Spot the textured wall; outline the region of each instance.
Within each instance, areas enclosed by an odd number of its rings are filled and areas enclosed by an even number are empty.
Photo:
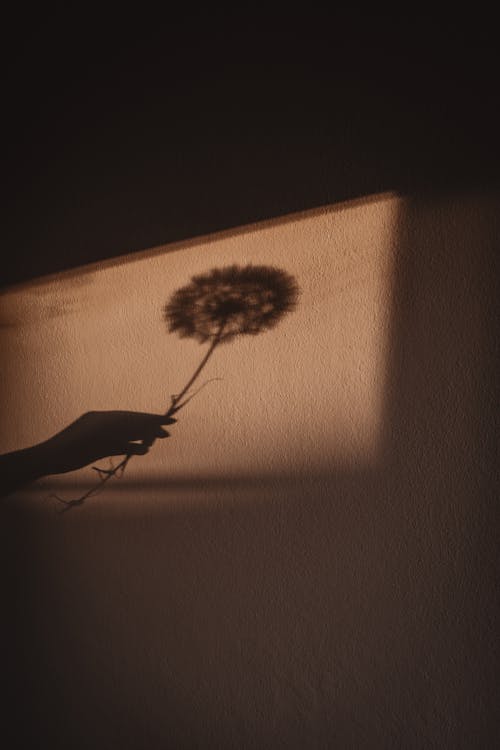
[[[161,304],[194,273],[231,262],[275,263],[296,275],[302,291],[299,307],[273,331],[218,350],[206,376],[221,375],[182,414],[170,440],[156,445],[148,456],[132,462],[125,477],[80,508],[58,517],[46,496],[54,484],[70,498],[88,483],[89,470],[48,481],[3,501],[4,567],[11,614],[6,633],[12,645],[7,674],[13,699],[10,722],[17,732],[64,747],[184,748],[489,747],[495,726],[494,489],[492,480],[495,426],[494,251],[498,236],[497,195],[382,197],[299,215],[185,245],[164,248],[10,290],[2,296],[3,404],[2,451],[11,450],[44,439],[86,410],[119,408],[160,411],[196,365],[202,349],[163,331]]]
[[[88,409],[129,409],[165,412],[171,394],[180,390],[208,347],[167,333],[162,307],[176,289],[188,283],[192,275],[232,264],[272,264],[294,275],[301,289],[298,307],[273,330],[219,347],[203,376],[224,378],[212,384],[181,415],[175,439],[130,469],[144,476],[250,473],[307,469],[351,460],[370,461],[378,446],[384,383],[395,229],[400,203],[396,198],[383,197],[352,205],[314,211],[186,245],[169,246],[103,267],[94,267],[11,290],[2,296],[3,347],[6,354],[3,376],[11,398],[4,406],[4,419],[13,429],[4,433],[13,448],[45,439]],[[27,404],[38,401],[29,421],[19,420],[19,403]]]

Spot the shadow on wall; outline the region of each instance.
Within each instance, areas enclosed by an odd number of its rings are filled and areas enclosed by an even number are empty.
[[[10,722],[19,738],[44,739],[58,747],[187,748],[494,747],[497,678],[494,597],[494,387],[496,372],[494,325],[497,302],[493,270],[498,223],[493,196],[426,196],[405,201],[399,223],[399,245],[386,399],[383,459],[377,468],[337,472],[288,482],[251,480],[246,486],[229,482],[209,488],[210,504],[159,508],[141,505],[146,494],[163,488],[133,487],[138,499],[133,510],[114,501],[96,516],[69,514],[61,525],[56,517],[9,506],[3,521],[3,547],[10,611],[9,670]]]
[[[162,426],[176,421],[173,417],[197,395],[209,381],[199,385],[199,378],[215,350],[241,336],[255,336],[275,327],[281,318],[295,308],[299,292],[297,284],[293,276],[273,266],[253,265],[239,266],[235,264],[213,269],[207,273],[193,276],[189,284],[176,290],[164,308],[164,317],[170,332],[175,332],[182,338],[191,338],[207,346],[197,366],[181,390],[170,397],[169,407],[162,415],[125,411],[88,412],[51,438],[28,448],[0,455],[0,496],[4,496],[43,476],[70,472],[102,459],[117,455],[123,458],[111,468],[92,466],[97,475],[96,483],[76,499],[66,500],[53,493],[51,498],[63,505],[61,513],[83,504],[87,498],[104,488],[112,478],[123,474],[133,455],[144,455],[157,439],[169,436]]]

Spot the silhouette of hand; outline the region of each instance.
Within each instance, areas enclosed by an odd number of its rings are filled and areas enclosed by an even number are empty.
[[[77,469],[109,456],[126,455],[144,455],[156,439],[168,437],[169,433],[162,427],[177,422],[173,418],[162,415],[124,411],[111,411],[97,412],[87,412],[59,433],[52,437],[40,446],[47,474],[63,473]]]
[[[64,473],[78,469],[106,457],[121,455],[144,455],[157,438],[166,438],[169,434],[162,426],[175,423],[176,419],[162,415],[124,411],[109,411],[105,412],[88,412],[60,432],[46,441],[39,444],[0,456],[0,498],[24,485],[46,475]]]

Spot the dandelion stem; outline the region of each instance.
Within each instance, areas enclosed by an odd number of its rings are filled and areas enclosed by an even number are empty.
[[[183,397],[192,386],[201,373],[214,351],[216,347],[221,341],[224,325],[223,323],[220,327],[218,332],[212,341],[209,348],[197,368],[180,393],[175,395],[172,400],[172,404],[164,415],[169,416],[182,408],[182,404],[178,406]]]

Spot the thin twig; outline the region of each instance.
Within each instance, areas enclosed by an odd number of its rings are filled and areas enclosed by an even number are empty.
[[[208,350],[190,379],[189,380],[180,393],[173,397],[171,405],[165,414],[165,416],[171,416],[178,411],[182,407],[177,405],[188,391],[194,383],[207,363],[216,347],[220,343],[224,325],[221,325],[218,332],[212,341]]]

